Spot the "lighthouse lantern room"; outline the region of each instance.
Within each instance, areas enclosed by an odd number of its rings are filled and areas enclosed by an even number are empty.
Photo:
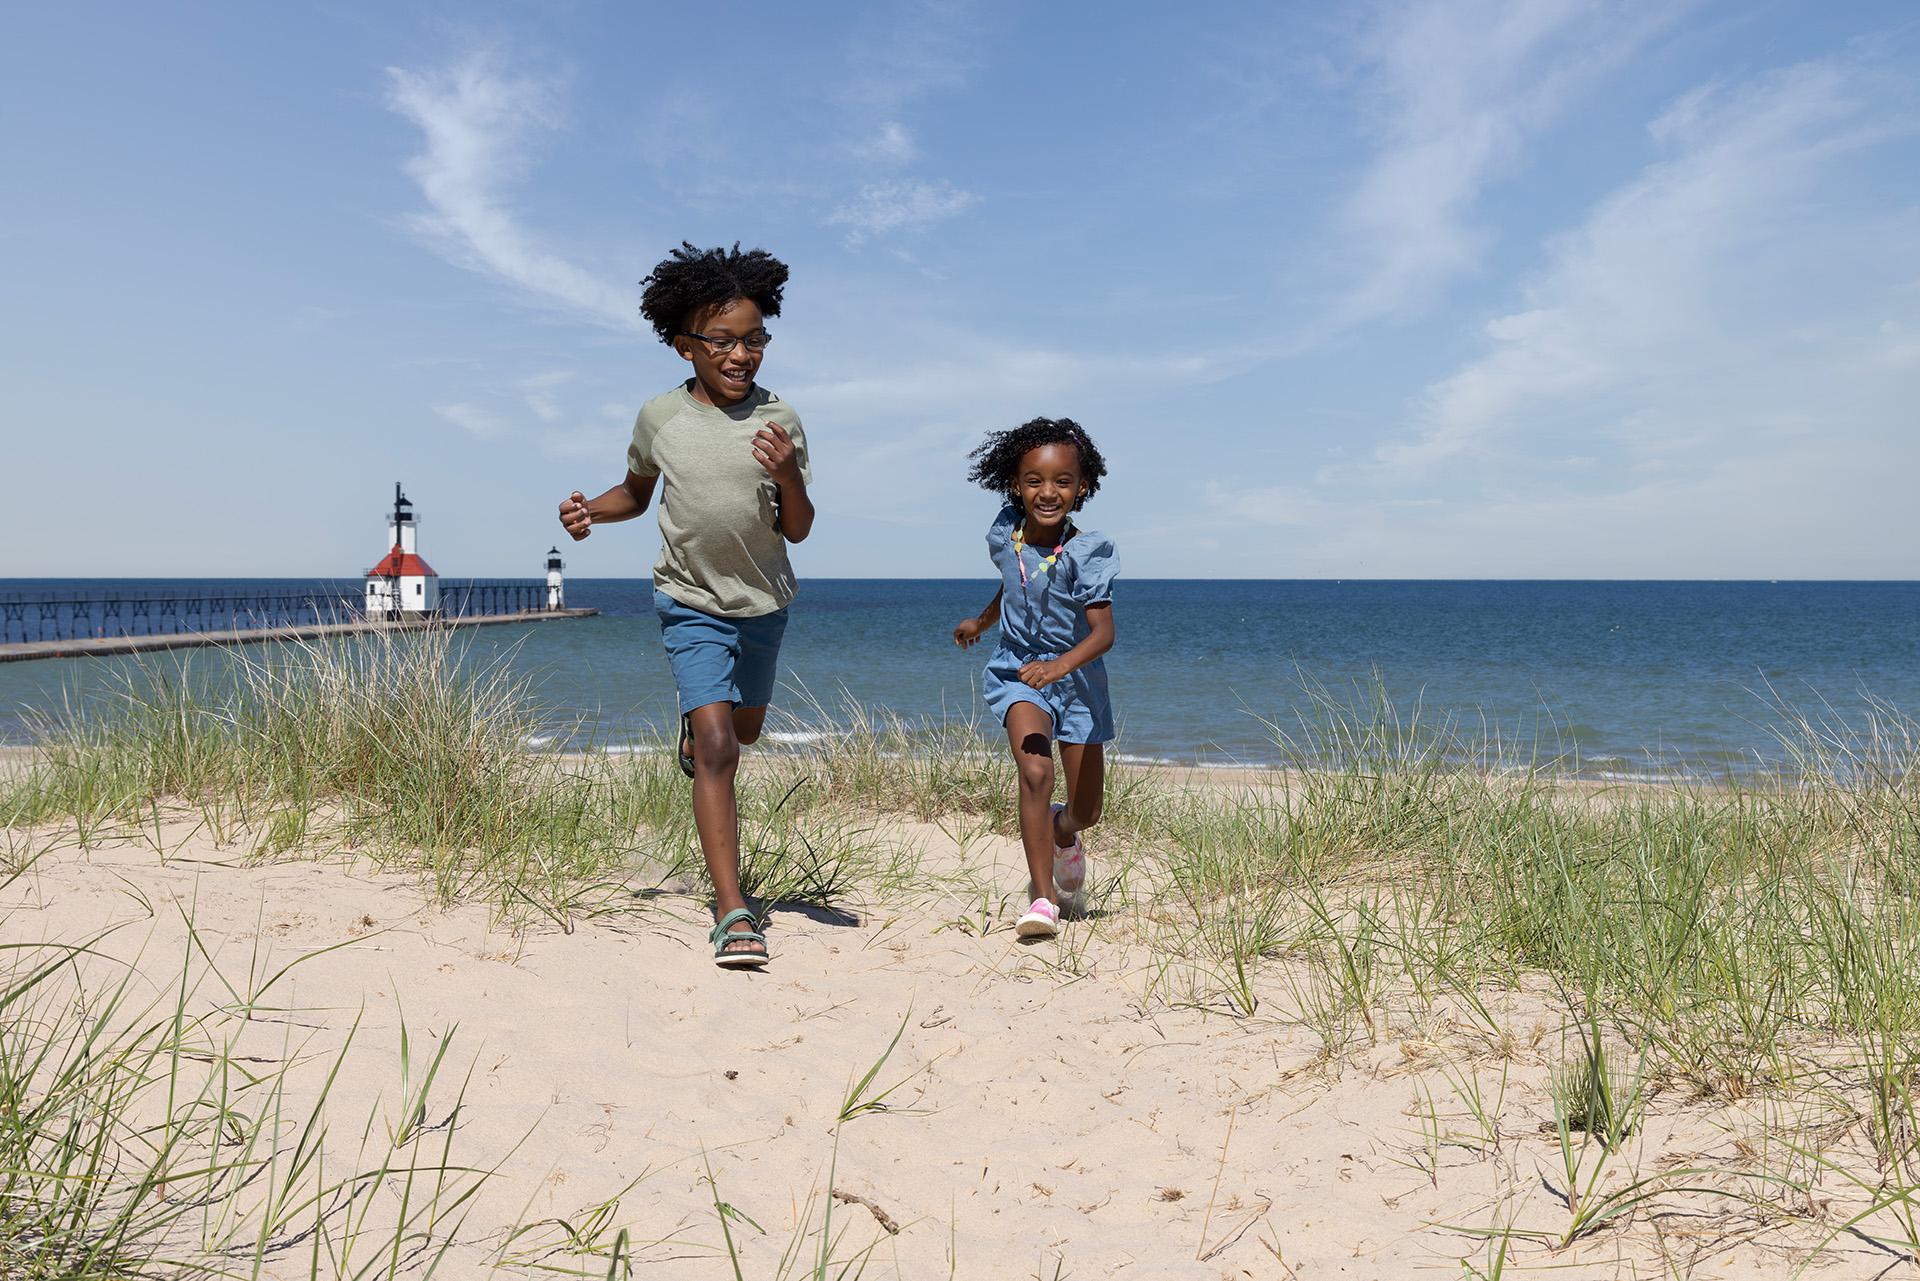
[[[415,619],[436,615],[440,609],[438,575],[417,553],[417,517],[413,514],[411,502],[404,496],[400,483],[396,481],[394,505],[387,518],[389,552],[366,575],[365,615],[370,619]]]

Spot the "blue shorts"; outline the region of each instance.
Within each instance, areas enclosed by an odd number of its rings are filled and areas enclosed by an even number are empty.
[[[725,618],[690,608],[656,588],[653,601],[661,623],[662,636],[683,713],[712,703],[727,702],[739,707],[755,708],[768,706],[774,688],[778,655],[789,612],[784,608],[770,614],[747,618]]]
[[[1019,680],[1018,671],[1027,661],[1055,658],[1054,654],[1018,656],[1003,648],[996,650],[984,671],[983,692],[990,710],[1002,726],[1012,705],[1022,702],[1031,703],[1050,716],[1055,740],[1076,744],[1106,743],[1114,738],[1113,718],[1103,660],[1097,659],[1043,689],[1035,689]]]

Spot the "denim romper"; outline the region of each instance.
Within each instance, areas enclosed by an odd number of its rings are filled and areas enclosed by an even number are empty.
[[[1119,566],[1113,541],[1104,534],[1081,529],[1066,544],[1052,568],[1044,574],[1035,573],[1052,549],[1025,547],[1026,579],[1023,583],[1012,535],[1022,516],[1010,503],[1001,511],[986,535],[987,549],[1003,580],[998,644],[984,671],[983,693],[996,720],[1003,724],[1013,703],[1029,702],[1049,714],[1056,740],[1074,744],[1105,743],[1115,736],[1104,659],[1098,658],[1044,689],[1036,690],[1019,680],[1019,669],[1029,661],[1057,658],[1089,636],[1086,606],[1110,601]]]

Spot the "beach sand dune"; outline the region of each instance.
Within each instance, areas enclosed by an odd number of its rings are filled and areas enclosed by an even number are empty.
[[[1569,1220],[1547,1086],[1563,1017],[1544,996],[1488,993],[1499,1029],[1444,1004],[1398,1017],[1334,1054],[1284,997],[1307,990],[1279,966],[1270,1008],[1240,1019],[1181,1001],[1178,979],[1122,917],[1071,924],[1060,942],[1023,946],[1009,929],[1020,868],[1012,838],[988,834],[963,847],[940,826],[889,822],[886,839],[918,847],[933,889],[847,910],[775,909],[769,930],[776,961],[760,975],[712,967],[698,898],[674,891],[619,890],[571,928],[509,932],[479,906],[434,907],[410,878],[371,871],[343,855],[257,864],[182,820],[145,837],[53,849],[6,889],[4,929],[10,941],[77,940],[119,922],[99,951],[135,965],[161,1001],[193,945],[227,981],[198,980],[194,1000],[215,1005],[303,956],[264,996],[248,1037],[261,1058],[299,1057],[295,1080],[310,1092],[357,1020],[354,1045],[327,1104],[338,1136],[399,1112],[402,1025],[415,1068],[451,1038],[425,1126],[452,1119],[456,1157],[497,1169],[467,1211],[441,1275],[474,1276],[500,1254],[508,1225],[584,1221],[591,1208],[618,1197],[605,1221],[628,1227],[636,1276],[732,1277],[717,1199],[746,1277],[808,1271],[830,1214],[838,1259],[873,1246],[867,1277],[1409,1277],[1497,1271],[1484,1229],[1563,1231]],[[1559,1277],[1785,1275],[1800,1258],[1736,1203],[1679,1198],[1667,1218],[1642,1218],[1558,1250],[1516,1241],[1515,1254]],[[1642,1150],[1597,1185],[1608,1191],[1733,1142],[1722,1116],[1654,1109]],[[1868,1248],[1829,1255],[1820,1275],[1867,1275],[1889,1259]],[[556,1234],[543,1229],[515,1247],[523,1261]],[[274,1264],[305,1276],[302,1258]]]

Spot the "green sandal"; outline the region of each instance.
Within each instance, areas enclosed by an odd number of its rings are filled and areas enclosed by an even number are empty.
[[[745,931],[731,931],[730,926],[743,919],[757,927],[758,921],[750,908],[740,908],[729,912],[721,918],[710,932],[710,939],[715,949],[714,961],[716,965],[725,968],[759,968],[769,961],[765,935],[756,928]],[[757,952],[727,951],[729,945],[736,942],[751,942],[759,944],[761,950]]]

